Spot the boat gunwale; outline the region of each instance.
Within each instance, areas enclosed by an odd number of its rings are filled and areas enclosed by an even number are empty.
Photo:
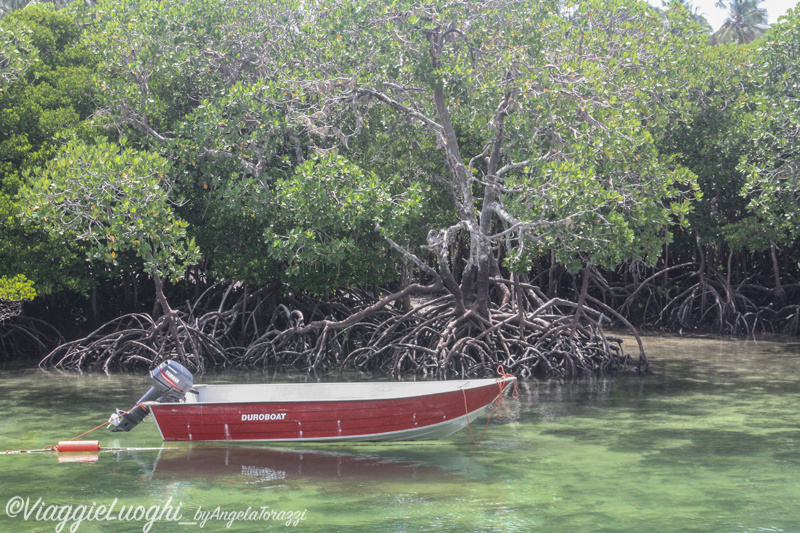
[[[514,376],[505,377],[442,381],[418,382],[385,382],[401,384],[408,383],[420,384],[424,383],[449,384],[461,384],[461,386],[455,386],[435,392],[410,394],[397,396],[346,398],[314,399],[305,398],[291,399],[284,398],[278,399],[257,400],[247,399],[217,401],[167,402],[148,401],[143,404],[149,408],[153,406],[187,406],[195,406],[245,404],[307,403],[375,402],[432,397],[453,392],[469,390],[494,385],[500,387],[498,393],[502,394],[508,384],[518,379]],[[384,382],[332,382],[328,383],[273,383],[233,384],[197,384],[196,387],[260,387],[269,386],[284,387],[321,387],[335,385],[376,384]],[[186,396],[193,393],[187,391]]]

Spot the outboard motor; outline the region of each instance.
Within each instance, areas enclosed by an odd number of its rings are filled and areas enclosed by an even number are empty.
[[[127,411],[117,409],[115,414],[112,414],[109,420],[109,427],[113,432],[129,431],[143,420],[147,414],[147,408],[142,404],[149,401],[168,402],[179,402],[184,398],[186,393],[190,391],[193,385],[193,376],[183,365],[171,360],[166,360],[151,372],[151,378],[154,385],[139,399],[134,408]]]

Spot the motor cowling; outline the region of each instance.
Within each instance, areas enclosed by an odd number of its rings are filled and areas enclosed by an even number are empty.
[[[147,414],[148,410],[144,403],[153,401],[160,402],[178,402],[183,400],[187,392],[191,391],[193,384],[193,375],[181,364],[171,360],[167,360],[154,369],[150,374],[153,385],[137,402],[132,409],[125,411],[118,409],[109,419],[109,427],[113,432],[129,431],[143,420]]]

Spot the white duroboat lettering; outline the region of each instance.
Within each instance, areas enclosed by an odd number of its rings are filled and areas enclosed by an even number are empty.
[[[241,421],[263,421],[284,420],[287,413],[258,413],[256,414],[242,414]]]

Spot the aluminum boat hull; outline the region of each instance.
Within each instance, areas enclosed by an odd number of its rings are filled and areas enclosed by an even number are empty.
[[[163,439],[169,441],[280,442],[431,440],[446,437],[464,428],[497,402],[506,387],[517,379],[507,375],[501,378],[428,382],[328,383],[300,384],[229,385],[195,385],[196,392],[187,393],[183,403],[147,403]]]

